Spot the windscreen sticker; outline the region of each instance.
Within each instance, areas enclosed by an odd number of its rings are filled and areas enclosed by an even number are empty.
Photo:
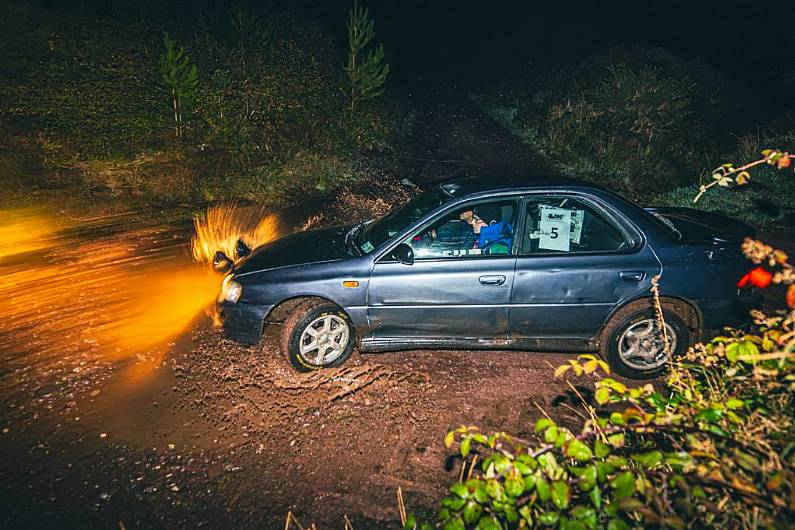
[[[374,247],[371,242],[367,241],[365,241],[362,245],[362,249],[365,253],[369,253],[373,251]]]
[[[584,216],[584,210],[571,210],[572,225],[571,230],[571,234],[570,239],[573,244],[579,245],[581,240],[582,231]]]
[[[542,205],[540,207],[540,217],[539,229],[540,235],[538,248],[545,250],[555,250],[567,252],[570,250],[570,242],[572,223],[572,210]]]

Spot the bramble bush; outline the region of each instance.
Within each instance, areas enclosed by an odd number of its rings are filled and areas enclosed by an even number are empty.
[[[444,440],[447,447],[455,446],[464,461],[460,481],[452,485],[438,512],[438,526],[450,530],[476,528],[481,530],[540,527],[582,530],[600,528],[619,530],[634,528],[789,528],[795,518],[795,301],[795,270],[785,252],[747,238],[741,250],[756,267],[740,280],[737,286],[765,288],[775,283],[786,287],[786,309],[773,316],[753,311],[754,331],[729,330],[705,344],[695,344],[682,359],[670,359],[668,376],[659,384],[632,385],[610,377],[608,364],[593,355],[582,355],[557,368],[555,376],[596,377],[593,401],[586,401],[570,381],[565,381],[581,399],[587,418],[578,432],[560,425],[547,416],[536,421],[534,438],[526,441],[502,432],[488,434],[471,425],[452,430]],[[717,186],[745,185],[751,177],[747,170],[762,163],[788,171],[794,156],[780,150],[764,150],[760,160],[736,167],[725,165],[713,172],[714,185],[707,185],[702,191]],[[435,527],[409,516],[403,521],[405,529]]]

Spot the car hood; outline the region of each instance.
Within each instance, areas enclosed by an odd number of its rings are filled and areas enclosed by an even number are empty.
[[[746,237],[753,237],[755,233],[753,227],[741,221],[718,213],[682,207],[657,207],[645,209],[650,212],[658,215],[669,221],[681,235],[682,242],[710,242],[721,243],[742,241]]]
[[[350,256],[346,250],[345,237],[352,226],[348,225],[294,233],[256,248],[252,253],[241,260],[235,266],[235,274],[239,275],[282,267],[337,260]]]

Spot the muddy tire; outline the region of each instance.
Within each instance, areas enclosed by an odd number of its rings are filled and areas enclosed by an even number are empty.
[[[349,317],[336,305],[325,301],[313,300],[298,305],[288,316],[283,325],[280,344],[282,353],[288,358],[292,367],[301,372],[308,372],[321,369],[341,366],[351,355],[355,346],[355,332]]]
[[[666,371],[668,362],[663,345],[663,335],[657,322],[654,307],[642,307],[636,306],[623,309],[616,313],[605,328],[601,336],[600,345],[600,354],[609,364],[613,372],[632,379],[648,379],[657,377]],[[670,308],[666,307],[663,311],[670,346],[674,358],[681,356],[686,352],[691,342],[691,335],[688,327],[682,318]]]

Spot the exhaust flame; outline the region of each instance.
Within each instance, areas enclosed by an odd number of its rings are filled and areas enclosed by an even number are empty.
[[[208,210],[203,218],[194,219],[195,235],[192,240],[192,253],[195,261],[211,263],[216,252],[221,249],[228,258],[235,259],[237,239],[242,239],[247,246],[252,249],[280,237],[279,219],[276,215],[267,213],[259,207],[242,207],[232,204],[213,206]]]

